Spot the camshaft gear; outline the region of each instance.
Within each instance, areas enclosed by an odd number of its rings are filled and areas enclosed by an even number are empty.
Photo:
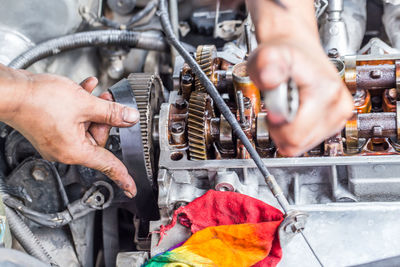
[[[152,132],[153,118],[156,112],[158,112],[163,101],[163,87],[161,79],[158,75],[143,73],[133,73],[129,75],[128,80],[134,94],[140,115],[140,121],[141,133],[146,169],[149,181],[152,181],[154,170],[154,147],[152,139]]]
[[[196,54],[196,60],[198,64],[199,64],[201,68],[210,80],[213,81],[213,75],[215,70],[217,66],[217,51],[215,46],[213,45],[202,45],[197,47]],[[196,77],[195,80],[195,89],[199,91],[205,92],[206,91],[205,87],[201,84],[200,80]]]
[[[213,116],[214,118],[213,104],[212,100],[208,94],[203,92],[195,91],[191,93],[189,104],[188,127],[189,150],[190,160],[205,160],[209,159],[211,143],[210,125],[210,121]]]

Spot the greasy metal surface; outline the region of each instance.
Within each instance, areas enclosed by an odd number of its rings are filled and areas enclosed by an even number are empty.
[[[358,114],[357,117],[358,123],[357,121],[358,138],[383,137],[397,137],[397,122],[396,124],[397,117],[396,113],[392,112],[382,112],[380,113],[368,113]]]
[[[356,84],[357,82],[357,88],[362,89],[374,90],[379,89],[385,89],[396,88],[396,66],[393,64],[385,64],[381,65],[364,65],[356,67],[357,75]]]
[[[400,203],[343,203],[341,204],[313,205],[314,206],[297,206],[298,209],[307,211],[310,215],[308,219],[307,226],[304,232],[315,249],[325,266],[346,266],[360,264],[389,257],[398,256],[400,243],[400,228],[396,226],[400,215]],[[309,251],[304,247],[304,243],[300,236],[295,236],[289,244],[283,247],[283,257],[278,267],[295,266],[300,266],[319,266]]]
[[[261,102],[260,91],[254,84],[250,79],[247,72],[247,62],[242,62],[240,63],[235,65],[232,70],[233,82],[234,87],[235,91],[242,91],[244,97],[245,97],[249,98],[251,102],[255,112],[257,115],[261,108]],[[238,103],[237,99],[236,98],[236,103]]]
[[[140,217],[147,219],[159,219],[159,213],[154,193],[147,176],[146,164],[143,152],[143,143],[137,140],[141,138],[141,132],[140,123],[138,123],[133,126],[128,128],[120,128],[121,149],[122,147],[123,160],[130,174],[135,180],[137,188],[137,194],[134,200]],[[137,104],[130,85],[126,79],[123,79],[109,89],[113,96],[116,102],[132,107],[137,109]]]

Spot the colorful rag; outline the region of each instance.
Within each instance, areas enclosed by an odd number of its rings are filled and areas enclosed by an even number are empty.
[[[166,226],[161,226],[160,232],[160,239],[176,224],[178,217],[181,224],[190,228],[193,234],[185,243],[178,247],[152,258],[145,266],[155,267],[161,266],[276,266],[280,261],[282,254],[277,230],[283,219],[283,215],[281,211],[258,200],[248,196],[232,192],[222,192],[210,190],[204,195],[185,206],[181,207],[175,211],[172,222]]]

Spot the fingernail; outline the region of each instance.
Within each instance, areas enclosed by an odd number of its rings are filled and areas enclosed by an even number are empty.
[[[139,121],[139,112],[136,110],[128,107],[124,107],[123,112],[123,120],[128,123],[135,123]]]
[[[127,197],[132,199],[133,197],[134,199],[135,194],[134,196],[131,192],[127,191],[124,191],[124,193]]]

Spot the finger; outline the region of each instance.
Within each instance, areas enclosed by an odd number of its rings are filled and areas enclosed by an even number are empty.
[[[131,198],[135,196],[137,192],[136,186],[134,180],[129,174],[127,169],[121,161],[113,154],[109,151],[103,148],[98,146],[94,146],[87,143],[88,148],[84,150],[88,152],[81,156],[85,159],[79,164],[90,168],[95,169],[100,171],[106,175],[118,185],[124,191],[127,196]]]
[[[89,132],[99,146],[104,147],[109,137],[109,132],[111,128],[112,127],[105,124],[92,123],[89,128]],[[102,99],[109,101],[113,101],[113,98],[110,92],[106,92],[102,93],[99,97]]]
[[[352,115],[353,101],[346,87],[342,87],[341,89],[334,91],[338,93],[330,102],[320,97],[321,101],[327,103],[326,108],[326,112],[322,112],[316,113],[315,110],[318,110],[318,101],[305,101],[302,103],[296,118],[291,124],[279,125],[281,126],[273,125],[270,126],[270,133],[278,148],[279,148],[280,154],[287,156],[297,156],[311,149],[322,142],[326,138],[340,131],[344,126],[346,122]]]
[[[114,100],[112,94],[108,91],[104,92],[99,96],[99,98],[109,101],[113,102]]]
[[[98,84],[98,79],[95,77],[88,77],[88,78],[81,82],[80,84],[82,88],[90,94],[92,93],[95,88]]]
[[[287,82],[289,78],[290,74],[290,68],[292,61],[292,56],[289,47],[284,46],[266,45],[262,45],[254,51],[251,55],[248,62],[248,72],[251,79],[260,90],[274,89],[282,83]]]
[[[106,124],[110,126],[121,127],[129,127],[138,122],[139,120],[139,113],[136,109],[130,108],[121,104],[109,101],[92,96],[91,95],[90,101],[91,103],[87,106],[86,115],[85,113],[87,121],[96,122],[102,124]]]
[[[111,126],[106,125],[104,124],[92,123],[90,126],[88,131],[95,141],[97,145],[102,146],[100,147],[105,147],[106,144],[109,137],[109,131],[110,133]]]

